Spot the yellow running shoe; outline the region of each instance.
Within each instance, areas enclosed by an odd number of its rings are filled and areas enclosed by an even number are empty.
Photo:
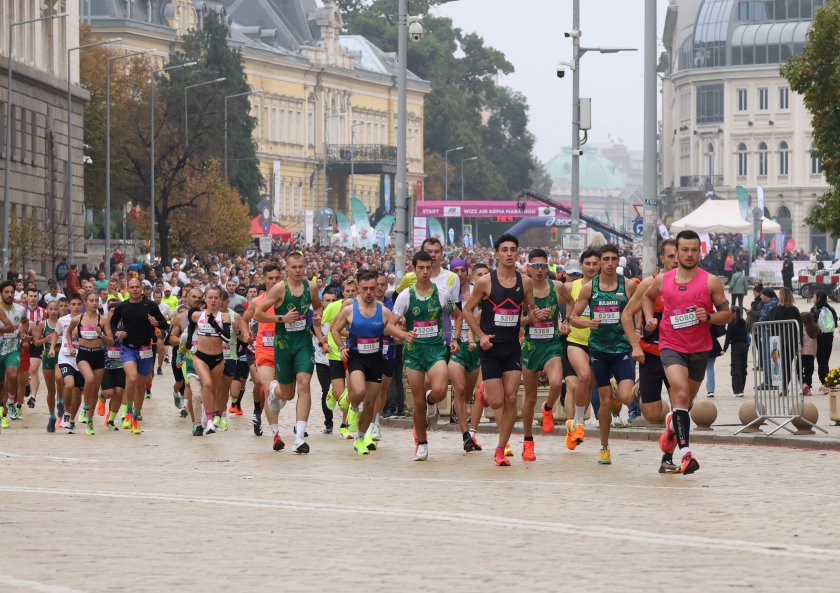
[[[348,393],[346,387],[338,401],[338,406],[339,404],[340,409],[346,412],[349,408],[349,401],[347,397]]]
[[[229,430],[228,429],[228,422],[225,417],[221,417],[219,425],[220,430],[225,431]]]
[[[330,411],[334,410],[337,404],[336,400],[331,387],[330,387],[327,394],[325,402],[327,407]]]
[[[369,454],[368,448],[365,444],[364,439],[356,438],[354,441],[354,448],[358,455],[365,455]]]
[[[376,444],[373,438],[371,433],[369,431],[362,440],[363,440],[363,443],[368,450],[369,451],[376,451]]]
[[[351,407],[348,412],[347,416],[348,432],[355,434],[359,429],[359,425],[360,413],[358,409],[354,411]]]
[[[139,421],[134,419],[131,425],[131,434],[134,435],[140,435],[142,432]]]
[[[133,417],[133,413],[129,412],[126,412],[122,424],[122,430],[128,430],[132,428]]]
[[[611,464],[611,460],[610,451],[608,447],[602,447],[599,452],[599,456],[598,463],[602,465],[606,465]]]
[[[512,457],[514,454],[512,449],[509,443],[507,443],[504,448],[504,456],[507,457]]]
[[[91,436],[95,435],[95,431],[94,429],[93,422],[89,421],[85,430],[85,434]]]

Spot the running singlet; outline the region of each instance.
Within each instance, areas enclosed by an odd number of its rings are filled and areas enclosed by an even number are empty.
[[[540,297],[534,296],[535,304],[538,309],[549,309],[550,313],[549,317],[543,321],[531,322],[527,325],[526,329],[525,340],[536,345],[556,344],[561,342],[558,324],[559,319],[558,310],[558,301],[556,291],[556,287],[552,281],[549,281],[549,293],[544,297]]]
[[[707,324],[697,318],[696,309],[701,307],[708,313],[712,313],[714,309],[708,290],[708,271],[698,268],[694,277],[687,284],[677,284],[675,277],[678,268],[664,273],[662,283],[662,293],[664,305],[662,315],[659,344],[661,349],[669,348],[684,354],[700,353],[712,350],[712,338]]]
[[[616,290],[608,291],[600,289],[600,275],[592,279],[592,292],[590,303],[592,318],[602,320],[598,328],[592,328],[589,339],[589,345],[591,349],[605,353],[618,353],[629,352],[631,348],[625,334],[621,321],[621,314],[629,300],[625,291],[625,278],[619,275]]]
[[[436,285],[432,284],[432,293],[423,301],[416,293],[416,287],[412,286],[408,289],[407,296],[408,303],[404,313],[407,331],[414,331],[416,335],[415,344],[443,344],[443,334],[441,324],[443,309],[440,302],[438,289]],[[395,313],[399,314],[401,307],[395,306]],[[399,302],[407,297],[398,297]],[[447,301],[448,305],[452,306],[451,301]]]
[[[567,343],[576,344],[582,346],[588,346],[591,331],[590,328],[577,328],[570,325],[570,332],[567,338]],[[583,278],[573,281],[570,291],[573,301],[576,301],[583,286]],[[581,319],[586,320],[591,319],[590,305],[587,304],[580,316]]]
[[[515,285],[511,288],[504,287],[498,280],[497,270],[490,273],[490,293],[486,299],[482,301],[481,306],[480,328],[485,335],[494,335],[491,343],[500,343],[519,340],[520,318],[524,296],[524,289],[521,274],[515,271]]]
[[[255,337],[255,349],[271,349],[273,351],[275,332],[275,324],[271,323],[257,322],[257,329]],[[256,298],[253,305],[257,311],[261,307],[265,293],[263,293]]]
[[[343,306],[344,300],[337,300],[325,307],[322,314],[322,327],[326,326],[326,330],[325,335],[327,335],[329,347],[329,351],[326,356],[327,360],[331,360],[340,361],[341,359],[339,348],[335,342],[329,329],[329,327],[334,321]]]
[[[661,291],[656,301],[654,307],[654,317],[659,322],[655,330],[650,332],[643,329],[643,334],[639,341],[640,346],[642,350],[652,355],[660,356],[659,335],[659,324],[661,324],[662,315],[664,304],[664,300]],[[651,277],[656,278],[659,273],[654,273]]]
[[[5,355],[20,349],[19,325],[21,321],[25,316],[24,307],[18,304],[13,304],[11,309],[3,309],[10,323],[14,326],[14,330],[11,332],[0,334],[0,356]]]
[[[290,322],[283,322],[279,321],[275,324],[276,344],[277,348],[285,348],[302,345],[311,346],[311,342],[309,329],[311,324],[308,317],[308,311],[312,303],[309,284],[308,280],[303,280],[303,293],[299,296],[293,295],[287,281],[284,281],[285,287],[284,299],[280,306],[275,308],[275,314],[279,316],[286,315],[293,307],[298,314],[297,320]]]
[[[347,347],[360,354],[376,354],[380,352],[382,335],[384,327],[383,315],[382,311],[383,307],[382,303],[376,303],[376,311],[372,317],[365,317],[361,312],[359,308],[358,300],[354,299],[353,304],[353,318],[349,329],[349,333],[347,341]]]

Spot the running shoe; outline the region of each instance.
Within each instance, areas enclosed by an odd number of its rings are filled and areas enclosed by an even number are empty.
[[[672,460],[664,459],[660,463],[659,473],[670,474],[681,473],[681,467],[674,464]]]
[[[377,446],[370,433],[362,439],[364,444],[369,451],[376,451]]]
[[[120,430],[119,429],[113,420],[108,420],[106,426],[107,430],[116,431]]]
[[[364,455],[368,455],[370,452],[367,447],[364,443],[364,439],[360,438],[356,438],[354,441],[354,448],[357,454],[361,456]]]
[[[477,437],[477,433],[473,433],[472,432],[470,433],[472,439],[475,444],[475,450],[478,451],[482,451],[482,447]]]
[[[681,468],[681,473],[685,475],[691,474],[697,471],[700,466],[698,461],[693,457],[691,452],[687,451],[682,457]]]
[[[235,415],[237,416],[241,416],[243,415],[243,411],[241,407],[239,406],[237,406],[235,410]]]
[[[130,429],[133,421],[133,414],[128,412],[127,412],[124,417],[122,424],[122,430],[126,430]]]
[[[10,404],[12,405],[8,405],[8,418],[13,421],[15,421],[19,420],[18,412],[17,407],[15,404]]]
[[[220,415],[215,415],[212,420],[213,424],[217,427],[215,428],[220,428],[222,419]]]
[[[333,428],[331,427],[326,427],[322,430],[322,434],[332,434],[333,432]]]
[[[280,433],[276,433],[273,438],[273,451],[281,451],[286,446],[279,434]]]
[[[262,436],[263,434],[261,423],[261,414],[254,412],[252,415],[252,421],[253,429],[255,436]]]
[[[513,457],[514,454],[511,447],[509,443],[506,443],[504,449],[504,456],[507,457]]]
[[[294,445],[294,452],[298,454],[308,454],[310,450],[309,445],[301,438],[296,438]]]
[[[354,438],[346,426],[342,426],[339,430],[339,434],[340,438],[345,439],[350,439]]]
[[[194,436],[198,437],[203,436],[204,432],[204,430],[201,424],[195,424],[193,427],[192,432],[192,436]]]
[[[413,461],[424,461],[428,460],[428,444],[419,444],[416,446]]]
[[[66,427],[66,426],[70,424],[71,420],[70,419],[70,415],[66,410],[63,414],[62,419],[62,426]]]
[[[567,419],[565,423],[566,431],[565,443],[568,450],[573,450],[577,447],[578,443],[576,436],[576,427],[573,419]]]
[[[105,416],[106,414],[105,400],[99,400],[97,404],[96,413],[97,414],[101,416]]]
[[[173,398],[175,407],[181,409],[182,407],[182,398],[180,393],[176,391],[177,392],[173,392]]]
[[[181,408],[179,414],[181,418],[186,418],[188,415],[188,410],[185,408]]]
[[[348,432],[355,434],[359,429],[359,425],[360,413],[358,409],[354,410],[352,407],[348,411],[347,416]]]
[[[168,364],[170,363],[170,359],[168,355],[167,354],[164,358],[164,363]]]
[[[90,436],[94,436],[95,432],[94,427],[92,422],[88,422],[84,433]]]
[[[36,406],[36,399],[33,395],[32,397],[28,398],[27,403],[28,407],[31,408],[35,408]]]
[[[0,415],[2,415],[2,418],[0,418],[0,427],[2,427],[2,429],[8,429],[10,424],[8,416],[4,414],[3,410],[4,410],[1,406],[0,409]]]
[[[75,422],[69,422],[67,425],[67,434],[75,434]]]
[[[79,412],[77,416],[76,421],[82,424],[87,424],[89,420],[89,419],[83,410]]]
[[[57,409],[57,417],[63,417],[65,413],[65,409],[63,401],[59,402],[58,402],[56,407]]]
[[[207,435],[214,434],[217,430],[217,428],[215,424],[212,420],[209,420],[205,422],[205,434]]]
[[[494,461],[496,466],[502,467],[503,466],[510,466],[511,464],[509,460],[505,457],[503,448],[497,447],[495,450]]]
[[[426,390],[426,410],[427,426],[433,426],[437,424],[439,417],[439,409],[437,403],[429,403],[429,398],[431,394],[431,390]]]
[[[481,449],[476,442],[472,436],[469,435],[463,438],[463,447],[465,452],[480,451]]]
[[[536,461],[536,457],[534,447],[534,440],[529,441],[527,440],[523,442],[523,448],[522,457],[523,461]]]
[[[659,440],[660,448],[663,453],[672,453],[676,446],[676,435],[674,431],[671,427],[673,413],[669,412],[666,416],[665,421],[665,426],[660,436]]]
[[[545,434],[549,434],[553,432],[555,428],[555,422],[553,414],[553,410],[546,410],[546,402],[544,402],[542,408],[543,419],[542,422],[542,432]]]
[[[142,430],[140,425],[140,421],[136,418],[132,421],[131,430],[131,434],[134,435],[138,435],[142,434]]]
[[[629,422],[625,422],[619,415],[612,415],[612,428],[626,428],[630,426]]]
[[[327,394],[325,401],[328,410],[333,411],[337,404],[336,400],[331,387],[330,387]]]
[[[235,415],[237,410],[237,409],[234,403],[231,403],[231,404],[228,409],[228,414],[231,415]]]
[[[162,366],[161,368],[160,365],[157,369],[157,375],[162,376],[163,374]]]
[[[56,419],[55,417],[51,417],[48,421],[47,427],[46,429],[48,433],[55,433],[56,429]]]
[[[152,396],[151,391],[149,388],[145,389],[145,394],[144,398],[147,399],[151,399]]]
[[[348,392],[347,389],[345,389],[338,401],[338,405],[341,410],[346,412],[349,408],[349,401],[347,396]]]
[[[219,429],[222,431],[227,431],[229,426],[228,423],[227,419],[223,417],[221,417],[219,425]]]
[[[608,447],[602,447],[599,452],[598,464],[605,465],[611,464],[611,458],[610,451]]]
[[[371,434],[371,439],[374,441],[380,441],[381,439],[381,428],[379,424],[374,424],[372,425]]]

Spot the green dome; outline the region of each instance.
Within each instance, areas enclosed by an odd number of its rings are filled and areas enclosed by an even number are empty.
[[[617,165],[604,156],[599,150],[592,148],[583,148],[583,154],[580,158],[580,185],[581,189],[600,190],[623,190],[625,186],[624,176]],[[546,170],[555,185],[566,186],[571,185],[571,148],[550,159],[545,166]]]

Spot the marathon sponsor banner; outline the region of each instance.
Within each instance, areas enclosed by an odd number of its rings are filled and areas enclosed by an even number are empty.
[[[415,216],[413,219],[413,247],[417,249],[421,247],[423,242],[427,237],[427,220],[425,217]]]
[[[391,179],[390,175],[384,175],[383,179],[383,183],[384,203],[386,212],[391,212]]]
[[[442,245],[446,243],[444,230],[439,220],[435,218],[427,218],[428,232],[428,237],[434,237],[441,241]]]
[[[388,239],[393,229],[395,219],[393,215],[386,215],[381,218],[374,229],[374,237],[380,248],[383,252],[388,242]]]
[[[345,213],[341,211],[339,211],[336,216],[338,231],[339,244],[344,247],[351,248],[353,247],[353,237],[350,222]]]
[[[355,229],[354,237],[357,241],[360,248],[369,249],[373,246],[373,230],[371,226],[368,214],[362,202],[356,198],[351,198],[350,202],[353,221],[353,225]]]
[[[521,202],[509,201],[436,201],[425,200],[416,202],[416,212],[417,216],[433,217],[494,218],[500,216],[515,217],[519,218],[536,216],[568,218],[569,215],[564,212],[557,212],[555,209],[533,201],[525,202],[524,211],[519,209]],[[564,201],[563,206],[569,206]]]

